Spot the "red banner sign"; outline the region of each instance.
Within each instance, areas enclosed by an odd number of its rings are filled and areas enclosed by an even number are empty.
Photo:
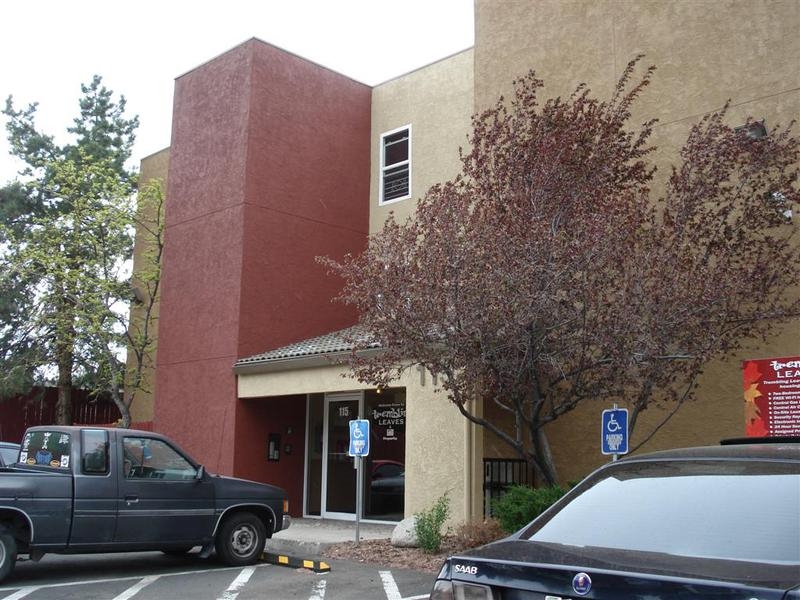
[[[746,435],[750,437],[783,436],[800,435],[800,356],[743,361],[743,379],[745,407]]]

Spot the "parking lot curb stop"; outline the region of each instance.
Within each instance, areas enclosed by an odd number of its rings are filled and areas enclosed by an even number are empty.
[[[317,573],[326,573],[331,570],[330,565],[323,561],[303,559],[283,554],[264,552],[260,556],[260,560],[268,563],[295,568],[300,568],[312,570]]]

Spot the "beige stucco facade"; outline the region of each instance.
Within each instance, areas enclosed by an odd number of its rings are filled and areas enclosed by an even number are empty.
[[[134,401],[130,408],[132,422],[138,424],[153,422],[155,395],[155,370],[156,350],[155,345],[151,352],[145,356],[145,363],[143,367],[141,388],[136,393]],[[165,191],[169,167],[169,149],[165,149],[142,159],[139,178],[139,188],[143,189],[148,183],[154,180],[161,180]],[[143,269],[144,253],[149,250],[145,235],[140,228],[137,233],[134,251],[133,274],[140,273]],[[131,322],[135,324],[142,321],[142,311],[138,304],[132,304],[131,311]],[[158,311],[158,304],[156,304],[153,311],[155,330],[157,333]],[[128,356],[128,370],[133,368],[132,356]],[[137,281],[134,277],[134,286],[143,291],[144,286],[137,285]]]
[[[412,215],[417,202],[432,185],[453,178],[460,170],[458,147],[466,147],[473,109],[473,49],[465,51],[374,87],[372,98],[371,178],[369,231],[371,235],[380,230],[391,211],[400,223]],[[482,516],[482,481],[480,476],[483,436],[463,418],[442,393],[434,393],[430,374],[423,379],[417,371],[411,371],[396,385],[406,387],[407,423],[405,514],[410,515],[428,508],[446,491],[451,499],[452,522],[460,522]],[[379,201],[381,134],[406,125],[411,125],[411,198],[381,205]]]
[[[708,113],[721,109],[730,100],[729,122],[733,125],[743,124],[749,115],[770,127],[800,118],[800,4],[795,0],[596,0],[507,0],[503,2],[475,0],[475,111],[491,106],[499,95],[511,92],[513,79],[533,70],[545,83],[543,98],[569,95],[579,83],[586,83],[597,98],[608,99],[628,62],[643,54],[638,73],[653,64],[657,69],[650,85],[633,109],[632,124],[658,118],[651,141],[658,149],[653,158],[660,167],[657,182],[666,176],[691,126]]]
[[[635,116],[658,118],[662,126],[696,117],[721,107],[729,98],[735,107],[750,105],[754,110],[775,110],[763,115],[785,121],[798,116],[795,103],[800,82],[800,40],[797,35],[800,6],[795,0],[683,0],[662,1],[600,0],[539,0],[534,3],[527,0],[476,0],[475,35],[475,106],[485,107],[510,90],[512,80],[532,69],[545,81],[546,97],[567,94],[584,81],[601,98],[609,97],[627,62],[644,53],[643,65],[657,65],[656,75]]]
[[[373,89],[372,101],[371,173],[369,230],[371,234],[379,231],[391,210],[400,223],[413,213],[417,199],[423,197],[430,186],[453,178],[461,169],[457,148],[466,146],[473,109],[473,49],[463,52],[382,84]],[[379,205],[380,165],[380,136],[384,133],[411,124],[411,198],[387,203]]]

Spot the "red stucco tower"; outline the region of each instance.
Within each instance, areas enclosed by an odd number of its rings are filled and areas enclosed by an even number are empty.
[[[331,301],[341,284],[314,261],[316,256],[361,252],[366,242],[368,219],[371,88],[260,41],[253,39],[184,75],[176,80],[166,215],[166,243],[163,266],[156,381],[155,428],[174,437],[213,471],[236,474],[249,470],[237,462],[238,428],[248,429],[238,403],[233,365],[238,358],[354,324],[355,312]]]

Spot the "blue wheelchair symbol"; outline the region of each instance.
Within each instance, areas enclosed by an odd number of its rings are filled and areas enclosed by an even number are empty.
[[[369,455],[369,421],[365,419],[359,419],[349,421],[350,429],[350,441],[348,454],[352,457],[365,456]]]
[[[601,448],[601,453],[607,455],[616,454],[626,454],[628,450],[628,413],[627,409],[614,409],[602,411]]]

